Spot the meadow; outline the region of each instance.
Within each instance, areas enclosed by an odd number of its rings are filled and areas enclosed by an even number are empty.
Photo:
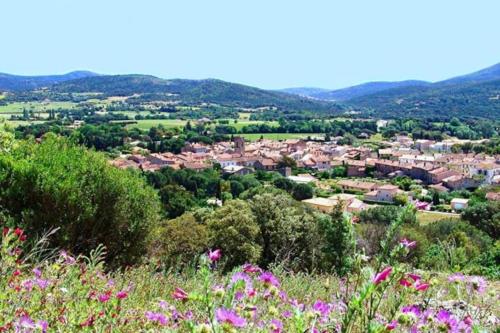
[[[87,256],[74,257],[68,252],[43,249],[44,239],[39,239],[34,250],[23,253],[24,245],[31,241],[22,229],[3,228],[0,268],[0,331],[31,332],[194,332],[203,333],[242,332],[343,332],[492,332],[497,328],[498,284],[476,276],[466,276],[460,273],[446,275],[412,270],[403,264],[395,264],[390,258],[408,254],[415,243],[404,239],[373,267],[363,265],[361,256],[356,261],[356,268],[352,275],[345,278],[328,275],[286,272],[277,266],[266,271],[254,265],[247,264],[230,272],[221,272],[218,267],[225,257],[219,250],[210,251],[193,262],[191,266],[181,271],[161,271],[154,262],[120,271],[105,271],[105,248],[99,247]]]

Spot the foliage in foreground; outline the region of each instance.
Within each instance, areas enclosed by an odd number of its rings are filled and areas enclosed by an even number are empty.
[[[244,265],[227,275],[219,275],[217,268],[222,256],[220,250],[211,251],[200,259],[198,267],[181,275],[155,271],[154,266],[143,266],[120,272],[105,273],[103,265],[103,247],[99,248],[88,257],[75,258],[63,251],[50,260],[35,260],[37,252],[23,253],[23,243],[27,238],[23,230],[3,228],[0,260],[0,331],[33,332],[71,331],[94,332],[136,332],[140,331],[163,332],[343,332],[478,332],[493,331],[499,321],[494,315],[497,308],[497,285],[489,287],[482,277],[454,274],[447,278],[411,272],[406,265],[397,264],[394,258],[408,255],[415,242],[402,239],[394,249],[385,240],[375,266],[371,267],[362,263],[362,257],[355,258],[353,274],[342,280],[331,276],[292,275],[278,270],[271,272],[250,264]],[[393,236],[398,226],[396,222],[388,231],[388,239]]]

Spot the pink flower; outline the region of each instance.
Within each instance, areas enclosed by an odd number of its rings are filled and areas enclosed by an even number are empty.
[[[459,273],[455,273],[449,276],[448,279],[449,282],[455,282],[462,281],[466,278],[465,277],[462,273],[458,272]]]
[[[211,262],[216,262],[221,259],[222,254],[220,249],[217,249],[213,251],[211,250],[209,250],[208,254],[208,258],[209,258]]]
[[[386,268],[381,272],[377,274],[376,275],[373,281],[374,284],[377,285],[384,281],[388,278],[392,271],[392,266],[391,268],[390,266]]]
[[[483,294],[485,292],[487,284],[485,279],[479,276],[472,276],[467,279],[469,289],[471,289],[479,294]]]
[[[259,280],[263,282],[264,284],[268,286],[272,286],[279,287],[280,285],[279,281],[272,273],[268,272],[265,272],[260,275]]]
[[[179,288],[175,288],[174,293],[173,291],[172,297],[176,300],[184,301],[188,299],[188,295],[183,289]]]
[[[401,279],[399,283],[400,283],[400,285],[405,287],[409,287],[413,284],[411,282],[404,278],[402,279]]]
[[[420,276],[416,274],[411,273],[407,275],[409,276],[407,277],[409,277],[414,281],[416,282],[420,280],[421,278]]]
[[[216,318],[219,323],[224,324],[228,324],[233,327],[245,327],[246,325],[246,320],[243,318],[239,316],[233,311],[222,308],[220,308],[216,310]]]
[[[243,267],[243,271],[246,273],[258,273],[262,272],[262,269],[257,266],[250,264],[245,264]]]
[[[118,292],[117,291],[116,298],[121,299],[123,299],[127,297],[128,295],[128,293],[126,291],[122,290]]]
[[[411,241],[405,238],[403,238],[400,242],[400,244],[404,246],[406,248],[410,249],[416,246],[416,241]]]
[[[429,287],[430,285],[427,283],[423,283],[419,281],[415,284],[415,290],[420,291],[426,291]]]
[[[103,303],[107,302],[110,298],[110,293],[108,292],[104,293],[106,294],[102,294],[98,296],[98,298],[99,302]]]

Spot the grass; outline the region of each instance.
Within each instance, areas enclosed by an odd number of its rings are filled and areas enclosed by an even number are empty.
[[[127,125],[127,127],[132,128],[136,127],[143,130],[148,130],[152,127],[160,125],[160,124],[167,128],[183,127],[188,122],[184,120],[172,119],[145,119],[143,120],[139,120],[138,119],[137,124],[133,124]]]
[[[75,108],[77,104],[70,102],[48,102],[50,103],[32,102],[25,103],[23,102],[17,102],[4,105],[0,106],[0,113],[22,113],[25,108],[29,110],[33,110],[37,112],[39,111],[43,111],[51,109],[66,109]]]
[[[418,211],[417,214],[417,221],[422,225],[424,225],[436,222],[447,219],[455,219],[458,221],[460,218],[460,214],[444,213],[429,211]]]

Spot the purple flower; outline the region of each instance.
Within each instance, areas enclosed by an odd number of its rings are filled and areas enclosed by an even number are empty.
[[[164,315],[165,314],[148,311],[145,314],[146,318],[151,321],[154,322],[156,322],[163,326],[167,325],[168,320],[166,316]]]
[[[264,284],[268,286],[272,286],[279,287],[280,285],[279,281],[272,273],[268,272],[265,272],[260,275],[259,280],[263,282]]]
[[[283,329],[283,323],[280,321],[276,319],[272,319],[270,323],[271,332],[274,333],[281,333]]]
[[[414,305],[409,305],[411,306],[406,306],[401,309],[401,312],[407,314],[411,314],[415,316],[415,317],[419,317],[421,313],[420,309],[418,306]]]
[[[468,286],[471,290],[475,291],[479,294],[483,294],[486,290],[487,284],[485,279],[479,276],[472,276],[467,279]]]
[[[40,278],[42,274],[42,272],[39,268],[35,268],[34,267],[33,272],[35,276],[35,277]]]
[[[209,258],[211,262],[216,262],[221,259],[222,254],[220,249],[217,249],[213,251],[211,250],[209,250],[208,254],[208,258]]]
[[[330,306],[327,304],[319,300],[317,300],[313,305],[313,310],[317,312],[323,317],[329,316],[328,315],[330,311]]]
[[[442,310],[437,313],[436,318],[443,328],[445,328],[449,330],[447,331],[455,332],[455,330],[457,326],[457,321],[451,314],[451,313],[445,310]]]
[[[448,277],[448,281],[451,282],[453,282],[464,281],[465,277],[462,273],[454,273]]]
[[[252,282],[250,277],[245,273],[241,272],[237,272],[231,277],[231,281],[230,285],[231,287],[235,285],[238,281],[244,281],[245,285],[245,290],[249,290],[253,288]]]
[[[49,285],[49,281],[44,279],[37,278],[35,281],[35,282],[40,289],[45,289]]]
[[[239,316],[233,311],[222,308],[220,308],[216,310],[216,318],[219,323],[224,324],[228,324],[233,327],[242,327],[246,326],[246,320],[243,318]]]

